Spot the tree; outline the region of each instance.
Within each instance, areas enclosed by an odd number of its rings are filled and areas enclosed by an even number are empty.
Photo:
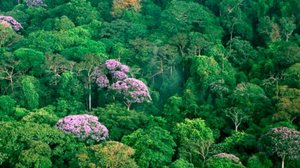
[[[243,166],[239,158],[232,154],[224,153],[220,153],[216,155],[215,155],[208,159],[206,164],[207,166],[207,168],[245,168],[245,166]]]
[[[0,24],[5,25],[3,26],[11,27],[13,30],[18,31],[23,28],[21,24],[16,20],[12,17],[10,16],[6,16],[0,15]]]
[[[229,34],[229,41],[233,40],[234,35],[239,35],[246,39],[251,40],[253,36],[253,32],[251,24],[251,22],[243,9],[246,5],[246,1],[242,0],[224,0],[219,4],[220,6],[220,17],[222,25],[227,31]]]
[[[246,114],[242,109],[235,107],[233,107],[225,110],[226,116],[230,118],[234,124],[235,126],[235,131],[238,131],[238,128],[243,121],[247,120],[248,116],[249,118],[248,114]]]
[[[279,21],[281,28],[281,34],[285,39],[285,41],[289,41],[289,40],[293,33],[296,28],[295,19],[294,17],[289,17],[291,18],[286,17],[282,17],[282,19],[281,17]]]
[[[72,100],[81,101],[81,100],[83,96],[83,90],[79,88],[81,88],[83,87],[79,80],[78,79],[75,73],[70,71],[65,71],[61,76],[57,91],[58,91],[58,95],[62,98],[69,100]]]
[[[141,4],[140,0],[113,0],[112,10],[112,14],[115,16],[121,16],[124,11],[129,9],[133,9],[133,10],[138,12],[139,11],[140,11],[141,6],[140,2]]]
[[[256,154],[252,156],[248,159],[247,167],[250,168],[271,168],[273,166],[272,161],[267,157],[268,156],[262,153],[257,153],[259,154]]]
[[[243,40],[239,37],[235,37],[230,41],[228,41],[229,45],[230,45],[229,58],[233,64],[245,70],[249,70],[252,63],[252,62],[256,60],[257,56],[257,51],[252,47],[250,42],[245,40]]]
[[[59,119],[56,115],[52,113],[47,111],[44,109],[38,109],[33,112],[31,112],[26,115],[22,118],[22,121],[36,123],[43,124],[47,124],[51,126],[54,126],[57,122]]]
[[[12,98],[9,96],[0,96],[0,116],[2,117],[6,115],[8,116],[12,116],[14,111],[15,111],[15,109],[16,101]]]
[[[273,115],[273,119],[276,120],[286,120],[292,122],[298,117],[300,116],[300,90],[295,88],[290,88],[287,86],[280,86],[279,89],[279,94],[278,101],[276,105],[277,109],[277,112]]]
[[[15,57],[19,62],[17,66],[16,67],[17,70],[23,73],[29,74],[32,75],[37,75],[41,74],[42,70],[42,65],[44,64],[45,58],[44,54],[41,52],[34,50],[26,48],[20,48],[16,50],[13,53]]]
[[[120,63],[120,62],[113,59],[108,59],[110,60],[106,60],[105,64],[100,67],[95,69],[94,74],[97,83],[99,87],[103,88],[107,88],[112,90],[115,91],[121,95],[129,111],[132,103],[142,103],[146,101],[151,101],[151,99],[150,94],[146,85],[141,81],[137,79],[128,77],[129,67]]]
[[[239,84],[238,84],[230,97],[232,102],[232,105],[240,109],[245,115],[243,116],[253,116],[257,111],[261,112],[261,108],[262,110],[269,102],[269,100],[264,91],[261,87],[255,84],[251,83],[241,83]],[[238,112],[237,110],[235,113]]]
[[[97,145],[90,146],[85,154],[79,154],[78,156],[79,162],[79,166],[82,167],[100,167],[119,168],[136,168],[138,167],[136,163],[133,158],[132,158],[134,154],[134,150],[130,147],[126,145],[116,141],[107,141],[107,142]],[[87,160],[86,156],[87,158],[88,156],[88,162]]]
[[[31,76],[25,76],[23,77],[22,77],[20,82],[21,92],[19,99],[20,99],[22,105],[27,108],[30,109],[34,109],[38,107],[39,105],[39,95],[38,84],[39,84],[36,78]]]
[[[76,154],[81,147],[82,149],[82,144],[78,143],[75,143],[75,141],[72,137],[67,135],[60,131],[45,124],[40,125],[35,123],[27,122],[0,122],[0,166],[7,167],[46,167],[44,168],[53,167],[62,167],[66,166],[69,167],[74,160]]]
[[[176,161],[171,164],[170,168],[194,168],[194,165],[183,159],[177,159]]]
[[[137,163],[140,167],[151,168],[149,167],[156,168],[161,167],[167,165],[171,162],[172,157],[174,153],[175,142],[174,142],[172,137],[168,131],[161,128],[157,126],[153,126],[146,129],[139,129],[134,132],[131,134],[127,135],[122,138],[122,143],[123,143],[135,149],[135,152],[134,157]]]
[[[285,72],[286,78],[286,82],[289,86],[298,88],[299,90],[300,88],[300,63],[296,63],[294,64],[288,68],[287,68]]]
[[[178,1],[172,1],[168,6],[162,13],[162,26],[166,33],[171,34],[175,34],[181,32],[188,32],[192,30],[196,30],[202,33],[208,34],[213,39],[220,39],[222,36],[222,28],[218,24],[213,13],[209,9],[204,6],[197,3],[192,2]]]
[[[221,69],[219,65],[215,60],[214,58],[206,56],[198,56],[193,59],[192,67],[191,65],[191,71],[192,75],[197,79],[195,80],[200,80],[199,85],[204,89],[202,90],[206,90],[209,86],[212,83],[216,81],[221,78],[220,73],[221,75]]]
[[[28,7],[29,6],[45,6],[44,1],[42,0],[25,0],[25,1]]]
[[[208,156],[211,145],[214,143],[214,139],[212,130],[206,126],[204,120],[197,118],[199,119],[192,119],[194,120],[187,119],[183,120],[185,121],[177,124],[174,130],[174,132],[179,142],[179,157],[185,159],[197,166],[199,165],[199,160],[196,159],[201,158],[202,162],[202,166],[206,160]]]
[[[295,160],[300,158],[300,149],[299,151],[300,145],[300,132],[286,127],[279,127],[277,128],[272,128],[271,130],[261,137],[261,140],[264,151],[271,155],[275,154],[281,158],[281,167],[284,168],[285,166],[285,161],[286,159]]]
[[[83,115],[70,115],[60,119],[56,124],[55,127],[65,132],[65,133],[69,133],[72,134],[79,139],[87,142],[88,143],[93,143],[94,141],[97,142],[106,140],[108,137],[108,129],[98,121],[98,117],[90,115],[85,114]]]
[[[71,61],[69,61],[60,55],[55,54],[57,55],[48,54],[50,55],[46,55],[45,66],[46,70],[45,70],[47,74],[51,75],[50,80],[50,85],[54,85],[54,86],[58,85],[58,84],[63,73],[67,71],[72,71],[75,63]]]
[[[119,104],[109,104],[104,108],[99,108],[93,109],[92,113],[100,118],[102,123],[109,129],[110,133],[110,139],[113,140],[120,140],[124,135],[128,135],[139,128],[141,128],[148,124],[148,119],[146,115],[143,113],[133,110],[129,110],[125,108]]]
[[[85,86],[88,91],[88,110],[91,111],[92,105],[92,86],[94,74],[94,70],[99,63],[100,63],[101,59],[101,57],[99,57],[91,55],[86,55],[83,61],[77,64],[76,64],[75,68],[78,73],[79,76],[82,76],[85,84]]]
[[[20,40],[21,40],[22,36],[18,34],[10,28],[5,26],[5,25],[0,24],[0,45],[1,49],[3,47],[10,47],[14,44]]]

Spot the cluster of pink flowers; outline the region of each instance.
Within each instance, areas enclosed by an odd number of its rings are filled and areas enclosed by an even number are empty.
[[[27,7],[28,6],[45,6],[44,1],[42,0],[26,0]]]
[[[141,81],[137,79],[133,78],[128,78],[122,81],[118,81],[112,84],[112,89],[117,91],[122,94],[128,103],[142,103],[142,102],[151,100],[151,99],[147,86]]]
[[[114,79],[119,80],[123,80],[129,77],[128,76],[126,73],[125,73],[121,71],[114,71],[113,74],[112,73]]]
[[[22,27],[23,26],[12,17],[10,16],[0,16],[0,24],[6,25],[10,25],[10,27],[16,31],[19,31]]]
[[[104,75],[102,75],[96,78],[96,84],[101,88],[105,88],[109,86],[109,82],[108,78]]]
[[[60,119],[56,124],[55,127],[67,133],[70,133],[74,135],[81,140],[87,140],[85,141],[93,140],[97,142],[105,140],[108,138],[108,129],[98,121],[98,117],[86,114],[82,115],[70,115]]]
[[[97,85],[101,88],[106,88],[117,91],[117,93],[121,93],[124,98],[127,104],[136,103],[142,103],[142,102],[151,100],[151,99],[147,86],[141,81],[137,79],[133,78],[129,78],[128,75],[130,68],[126,65],[123,64],[118,61],[113,59],[110,59],[106,61],[104,65],[99,67],[105,68],[103,70],[99,70],[102,68],[97,67],[94,71],[95,80]]]
[[[106,68],[111,71],[113,71],[120,67],[122,64],[120,62],[113,59],[110,59],[106,61],[105,64]]]

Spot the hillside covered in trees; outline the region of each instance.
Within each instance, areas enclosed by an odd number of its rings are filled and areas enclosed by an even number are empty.
[[[299,168],[300,160],[300,0],[88,0],[0,0],[0,167],[9,168],[156,168]]]

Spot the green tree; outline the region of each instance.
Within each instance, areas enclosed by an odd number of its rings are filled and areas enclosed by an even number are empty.
[[[256,154],[252,156],[248,159],[247,167],[252,168],[271,168],[273,165],[272,161],[264,154],[258,153],[260,154]]]
[[[20,103],[25,107],[29,109],[34,109],[38,107],[39,105],[39,87],[38,89],[39,84],[38,80],[34,77],[30,76],[25,76],[21,78],[20,85],[20,92],[21,92],[19,96],[20,96],[19,98],[21,102]]]
[[[170,168],[194,168],[194,165],[183,159],[178,159],[170,165]]]
[[[110,104],[103,108],[99,108],[93,109],[92,113],[97,116],[98,116],[100,120],[109,130],[110,135],[110,139],[115,140],[120,140],[124,135],[128,135],[139,128],[145,127],[148,122],[148,117],[143,113],[133,110],[128,110],[120,104]]]
[[[0,25],[0,48],[5,47],[10,47],[21,39],[22,36],[18,34],[13,30],[12,29],[1,24]]]
[[[279,96],[278,101],[276,105],[277,109],[277,112],[273,115],[273,119],[276,120],[286,120],[292,122],[297,118],[300,116],[300,90],[295,88],[290,88],[287,86],[280,86],[279,89]]]
[[[174,142],[172,137],[168,131],[161,128],[157,126],[153,126],[155,127],[150,127],[146,129],[139,129],[134,132],[133,133],[123,137],[122,139],[122,143],[126,144],[136,150],[135,151],[134,157],[137,163],[140,167],[144,167],[146,168],[150,167],[154,168],[161,167],[167,165],[171,162],[172,157],[174,153],[175,142]]]
[[[200,166],[199,163],[205,164],[204,163],[208,156],[211,147],[214,142],[214,139],[212,130],[206,126],[204,120],[200,119],[195,119],[191,120],[189,119],[185,119],[184,122],[178,123],[175,128],[174,132],[179,142],[178,146],[179,148],[179,157],[187,160],[191,163],[192,163],[196,166]]]
[[[45,124],[40,125],[35,123],[27,122],[28,123],[20,122],[0,122],[1,127],[0,128],[0,165],[4,167],[58,167],[71,166],[70,163],[75,160],[75,155],[82,146],[82,144],[78,143],[76,144],[74,139],[71,136],[67,135],[60,131]]]
[[[33,75],[37,75],[41,74],[42,70],[42,65],[44,64],[45,58],[44,54],[41,52],[30,49],[24,48],[19,48],[13,53],[16,58],[19,62],[17,67],[16,68],[17,70],[27,74]]]
[[[229,35],[229,41],[231,41],[235,35],[239,35],[248,40],[251,40],[253,36],[253,32],[251,24],[252,24],[250,20],[244,10],[245,9],[247,4],[245,0],[224,0],[219,4],[220,6],[220,17],[222,26],[223,26]]]
[[[79,161],[79,167],[100,167],[119,168],[138,168],[137,164],[136,163],[133,158],[132,158],[134,154],[134,150],[128,146],[119,142],[115,141],[107,141],[107,142],[97,145],[90,146],[85,153],[81,153],[77,155],[77,157]]]
[[[208,34],[211,38],[220,39],[222,36],[222,28],[218,24],[213,13],[207,8],[197,3],[191,2],[179,1],[171,1],[167,8],[162,13],[162,26],[166,33],[175,34],[181,32],[188,32],[195,29],[203,33]]]
[[[296,160],[300,158],[300,152],[299,148],[300,144],[299,145],[300,137],[300,132],[286,127],[277,127],[279,128],[274,128],[270,130],[264,135],[262,136],[260,141],[261,141],[263,148],[263,150],[267,153],[271,155],[275,154],[281,158],[281,168],[285,168],[285,160],[288,159],[292,160]]]
[[[15,110],[15,106],[17,102],[12,98],[9,96],[0,96],[0,116],[6,116],[4,115],[12,116]]]
[[[94,82],[93,79],[94,76],[93,75],[94,69],[100,64],[101,58],[101,57],[90,55],[86,55],[85,57],[84,55],[84,60],[81,62],[75,65],[75,70],[77,71],[78,75],[78,76],[83,78],[85,88],[87,89],[88,94],[88,110],[91,111],[92,107],[92,83]]]

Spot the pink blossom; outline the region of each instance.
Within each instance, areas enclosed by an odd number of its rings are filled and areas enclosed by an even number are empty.
[[[73,134],[74,135],[81,140],[93,140],[97,142],[102,141],[107,139],[108,135],[108,129],[97,120],[99,119],[95,116],[84,114],[82,115],[70,115],[60,119],[55,126],[57,128],[67,133]]]
[[[117,80],[122,80],[128,78],[128,77],[124,72],[120,71],[114,71],[113,74],[113,78]]]
[[[108,78],[104,75],[101,75],[103,76],[99,76],[96,80],[96,83],[100,88],[104,88],[108,87],[109,83],[109,82]]]
[[[12,17],[10,16],[0,16],[0,24],[8,25],[6,24],[8,23],[11,27],[11,28],[15,30],[15,31],[19,31],[22,27],[23,26]]]
[[[122,65],[120,62],[113,59],[110,59],[106,61],[105,64],[107,69],[113,71],[111,70],[116,70],[118,68]]]
[[[123,63],[120,67],[120,70],[125,73],[127,73],[131,70],[130,69],[127,65],[123,65]]]

